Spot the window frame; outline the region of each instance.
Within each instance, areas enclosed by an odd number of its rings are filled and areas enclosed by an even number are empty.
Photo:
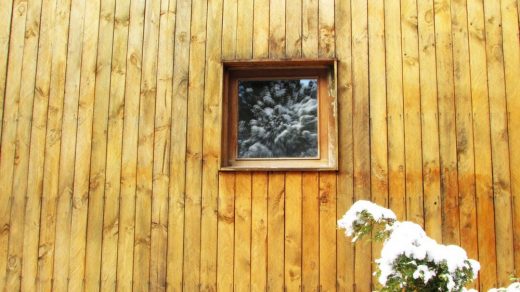
[[[336,83],[336,69],[337,61],[333,59],[322,59],[318,60],[295,60],[265,61],[261,60],[247,61],[222,61],[223,77],[221,107],[220,134],[221,148],[219,160],[219,169],[223,171],[251,171],[255,170],[276,171],[294,170],[298,171],[315,170],[321,171],[338,169],[338,141]],[[238,115],[238,80],[248,80],[304,79],[306,78],[318,78],[318,152],[318,157],[249,158],[239,158],[237,153]]]

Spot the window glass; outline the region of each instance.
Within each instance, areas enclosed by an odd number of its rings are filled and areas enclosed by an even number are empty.
[[[318,86],[318,79],[288,79],[266,80],[250,80],[244,79],[238,81],[238,98],[237,159],[260,158],[311,158],[319,156],[318,137],[318,102],[317,98]]]

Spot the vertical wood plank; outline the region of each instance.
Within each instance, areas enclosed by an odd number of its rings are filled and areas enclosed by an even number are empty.
[[[190,47],[189,81],[188,88],[188,102],[187,106],[188,114],[187,119],[186,178],[185,221],[185,230],[184,243],[185,247],[184,258],[184,269],[189,272],[184,274],[184,290],[191,291],[198,289],[200,281],[200,249],[201,247],[200,236],[202,172],[202,148],[203,108],[204,86],[206,34],[206,18],[207,8],[206,1],[201,0],[192,2],[192,13]]]
[[[303,291],[315,291],[319,290],[319,270],[320,258],[319,233],[320,235],[319,224],[319,176],[317,172],[305,172],[302,176],[302,226],[304,226],[302,233],[302,254],[304,255],[302,259],[302,287]]]
[[[233,291],[234,287],[234,266],[229,264],[231,258],[233,258],[235,246],[234,236],[235,222],[234,204],[235,194],[235,173],[219,173],[218,217],[217,234],[218,239],[217,254],[217,290],[228,291]],[[223,0],[222,48],[222,59],[231,60],[237,58],[237,36],[238,30],[237,23],[238,19],[237,12],[238,0]]]
[[[339,161],[339,171],[337,175],[337,219],[340,219],[352,204],[354,199],[353,186],[353,152],[352,135],[353,131],[352,90],[352,75],[351,71],[352,63],[351,48],[352,44],[351,33],[351,7],[350,1],[337,1],[335,8],[335,25],[337,38],[336,45],[336,55],[338,59],[337,78],[338,109]],[[354,289],[354,246],[341,229],[337,229],[337,289],[340,291],[350,291]],[[303,258],[308,257],[305,253]]]
[[[519,35],[520,21],[516,3],[511,0],[501,0],[502,23],[503,43],[506,93],[506,103],[508,121],[509,153],[510,166],[512,206],[513,214],[513,227],[515,271],[520,272],[520,171],[516,165],[520,165],[520,155],[518,150],[520,146],[520,136],[519,132],[520,124],[517,117],[520,112],[520,87],[518,83],[518,76],[520,76],[520,37]]]
[[[254,18],[253,22],[253,54],[254,58],[269,58],[269,0],[254,0],[253,17]]]
[[[190,43],[189,44],[191,13],[191,1],[184,0],[180,0],[176,3],[177,7],[177,14],[175,26],[175,36],[174,40],[175,46],[173,80],[173,88],[171,132],[171,150],[169,198],[167,265],[167,291],[181,291],[183,287],[183,263],[184,214],[185,195],[186,153],[186,129],[187,107]]]
[[[115,291],[116,287],[117,272],[119,229],[119,206],[121,199],[122,159],[123,143],[123,136],[125,101],[125,86],[127,62],[126,62],[130,13],[130,1],[116,1],[114,21],[113,44],[111,52],[112,54],[112,62],[110,70],[110,97],[108,113],[107,146],[107,153],[104,200],[103,225],[101,260],[101,280],[100,289],[103,291]]]
[[[370,115],[370,141],[371,197],[373,202],[382,206],[388,206],[388,140],[387,117],[387,104],[386,79],[385,72],[386,68],[385,47],[385,32],[384,27],[385,23],[384,6],[384,1],[369,1],[368,6],[369,69]],[[375,242],[372,245],[372,263],[379,257],[382,244]],[[373,265],[373,271],[377,267]]]
[[[285,289],[288,291],[302,291],[302,231],[304,228],[302,225],[302,183],[302,172],[286,172],[285,195],[285,238],[284,277]],[[302,54],[302,1],[286,0],[286,5],[285,9],[286,17],[286,56],[290,58],[301,58]]]
[[[65,0],[56,3],[55,23],[53,27],[54,31],[54,40],[51,69],[50,93],[47,116],[48,118],[47,125],[45,154],[44,177],[42,196],[42,205],[39,244],[38,271],[38,279],[37,290],[44,291],[49,291],[52,287],[53,263],[55,251],[56,213],[58,194],[58,176],[60,164],[60,148],[62,137],[62,127],[65,91],[65,79],[67,60],[67,52],[70,10],[71,0]]]
[[[302,184],[303,184],[301,172],[288,172],[286,176],[285,193],[286,191],[285,206],[285,265],[285,284],[287,291],[301,291],[302,289],[301,277],[302,271],[302,257],[304,256],[302,253],[302,231],[305,227],[302,224]]]
[[[157,75],[157,89],[155,105],[154,148],[152,200],[151,227],[151,236],[150,275],[150,290],[157,291],[165,291],[166,287],[166,283],[168,223],[168,194],[169,176],[171,124],[171,102],[173,94],[172,88],[173,84],[173,60],[175,44],[173,38],[175,26],[176,1],[162,0],[160,9],[159,24],[158,62]]]
[[[222,41],[222,55],[223,59],[229,59],[231,60],[235,58],[237,49],[237,10],[238,0],[224,0],[223,20]]]
[[[22,83],[19,94],[20,95],[18,115],[18,122],[16,130],[14,164],[12,187],[12,200],[9,229],[8,257],[5,291],[19,291],[21,287],[22,258],[23,254],[25,210],[28,181],[30,141],[36,70],[40,24],[41,1],[35,1],[28,3],[26,21],[24,34],[25,38],[23,53],[21,76]]]
[[[206,37],[206,66],[204,100],[204,111],[203,154],[202,188],[201,249],[201,290],[206,291],[215,291],[217,287],[217,242],[218,186],[218,159],[220,147],[219,134],[219,111],[221,87],[222,73],[220,61],[221,59],[222,21],[223,5],[222,0],[208,2]]]
[[[81,80],[82,66],[82,58],[85,11],[85,1],[81,0],[73,0],[71,4],[70,13],[70,22],[69,29],[77,33],[69,34],[67,57],[67,66],[66,70],[64,106],[63,113],[62,136],[60,155],[58,193],[56,217],[55,246],[52,289],[56,291],[66,291],[68,287],[70,257],[71,235],[72,208],[73,208],[72,198],[74,187],[75,151],[77,140],[77,132],[78,110]]]
[[[333,173],[320,173],[319,184],[319,230],[320,262],[319,266],[320,272],[320,291],[336,291],[336,279],[337,275],[336,260],[336,186],[336,175]]]
[[[55,14],[54,16],[55,2],[46,0],[42,4],[40,17],[41,19],[36,70],[36,77],[34,91],[34,97],[31,128],[28,175],[27,182],[27,199],[25,209],[24,232],[23,260],[22,265],[22,285],[21,287],[23,291],[32,291],[36,290],[36,286],[38,269],[38,249],[40,222],[44,218],[40,218],[42,189],[43,190],[45,140],[47,124],[47,108],[49,103],[50,93],[51,67],[53,43],[54,39],[53,32]]]
[[[0,10],[0,74],[0,138],[2,134],[3,124],[3,118],[5,98],[5,92],[6,86],[9,55],[9,49],[11,29],[11,22],[13,7],[14,0],[10,0],[5,2],[2,10]]]
[[[513,232],[514,244],[513,249],[515,252],[515,270],[520,271],[520,173],[519,169],[513,166],[520,164],[520,156],[518,151],[513,150],[520,148],[519,122],[515,117],[520,111],[520,89],[516,77],[520,75],[520,40],[518,39],[520,26],[518,14],[519,14],[518,6],[515,5],[515,1],[507,0],[501,1],[502,15],[502,28],[504,47],[504,57],[505,73],[508,122],[509,146],[509,154],[511,177],[511,193],[513,200]]]
[[[268,216],[267,220],[268,230],[267,240],[268,249],[267,282],[267,290],[282,291],[284,288],[284,258],[285,254],[284,249],[284,236],[285,224],[284,220],[285,212],[285,173],[269,173],[268,190]]]
[[[319,178],[320,190],[318,195],[319,199],[319,213],[320,253],[319,257],[320,261],[319,267],[320,273],[319,286],[321,291],[336,291],[336,285],[337,270],[336,263],[336,229],[331,227],[336,225],[336,175],[328,173],[320,173]],[[318,53],[318,57],[335,58],[335,20],[334,22],[335,11],[334,0],[318,0],[318,36],[319,40]]]
[[[251,268],[251,191],[252,184],[250,172],[236,173],[235,200],[235,222],[234,239],[235,245],[233,262],[229,261],[234,268],[234,291],[251,291],[251,282],[250,280],[252,271]]]
[[[136,182],[135,217],[135,225],[133,265],[133,290],[143,291],[150,288],[150,267],[152,192],[153,186],[153,156],[155,104],[157,89],[157,61],[159,33],[160,1],[148,1],[144,10],[144,35],[142,41],[142,55],[139,106]]]
[[[453,47],[454,92],[456,115],[457,159],[458,172],[459,202],[460,234],[465,236],[460,237],[460,246],[465,249],[470,258],[476,258],[478,254],[475,197],[474,153],[472,121],[471,110],[471,91],[468,40],[466,1],[452,1],[451,6],[452,11],[451,15]]]
[[[352,52],[353,56],[352,65],[353,87],[353,153],[354,179],[354,192],[356,200],[363,199],[370,199],[370,143],[369,139],[370,135],[369,122],[369,101],[368,96],[369,92],[368,59],[368,24],[367,7],[368,1],[351,1],[352,7],[351,14],[356,20],[352,22]],[[368,291],[371,289],[371,263],[367,259],[371,258],[371,253],[370,244],[366,242],[360,242],[356,244],[355,255],[355,290]]]
[[[237,0],[237,16],[236,57],[239,59],[251,59],[253,52],[253,23],[251,20],[254,16],[254,0]]]
[[[335,39],[334,4],[334,0],[319,0],[319,5],[318,9],[319,13],[319,57],[323,57],[332,58],[335,56]]]
[[[387,107],[388,123],[387,127],[388,135],[388,204],[400,220],[406,219],[405,166],[404,122],[403,111],[403,71],[401,41],[402,36],[401,31],[401,7],[400,0],[390,0],[385,2],[384,6],[385,56],[387,62],[386,71]]]
[[[16,138],[18,118],[20,106],[20,99],[22,67],[24,51],[25,31],[27,12],[27,3],[24,1],[13,1],[13,8],[14,13],[12,20],[11,36],[9,42],[9,50],[5,91],[5,96],[1,97],[5,100],[4,109],[5,113],[3,117],[0,148],[2,156],[0,162],[0,188],[2,191],[0,195],[0,200],[5,203],[0,204],[0,225],[3,231],[0,234],[0,289],[5,289],[7,271],[10,227],[10,222],[11,208],[14,200],[13,193],[13,183],[16,146]]]
[[[85,291],[99,291],[101,286],[100,284],[103,232],[104,202],[107,154],[108,137],[107,133],[109,118],[109,107],[111,80],[112,52],[115,12],[115,0],[101,2],[100,9],[99,30],[97,50],[97,59],[94,70],[95,78],[95,86],[93,94],[95,95],[93,115],[90,175],[88,189],[88,209],[86,225],[85,278]]]
[[[235,203],[234,258],[232,262],[234,279],[233,288],[236,291],[247,291],[251,290],[251,232],[252,228],[251,219],[252,210],[251,205],[251,186],[252,182],[250,173],[237,173],[235,179]],[[253,24],[250,20],[254,17],[253,10],[254,1],[246,0],[238,0],[236,6],[237,11],[236,30],[236,59],[251,59],[253,51]]]
[[[471,77],[472,91],[472,109],[475,153],[479,153],[475,157],[475,168],[478,236],[479,260],[482,268],[480,274],[480,290],[496,287],[496,270],[495,219],[493,202],[491,148],[490,134],[488,89],[486,55],[485,30],[484,20],[483,1],[479,0],[468,0],[467,4]]]
[[[268,221],[268,175],[264,172],[252,172],[252,188],[251,225],[251,291],[266,291],[267,287],[267,267],[268,261],[267,257],[268,253],[267,239],[268,233],[267,225]],[[267,58],[269,55],[269,0],[255,0],[253,11],[254,24],[253,29],[253,58]]]
[[[217,291],[233,291],[234,283],[234,272],[233,265],[229,261],[233,258],[234,250],[234,243],[235,215],[234,211],[235,189],[235,175],[232,173],[219,173],[218,224],[218,240],[217,287]]]
[[[507,121],[507,108],[506,101],[503,45],[501,11],[499,1],[491,2],[485,1],[484,5],[487,61],[488,75],[491,136],[492,171],[495,214],[495,223],[497,262],[497,274],[498,286],[505,286],[509,281],[509,274],[513,273],[514,267],[513,234],[512,221],[509,153]]]
[[[405,163],[406,175],[406,197],[407,219],[420,225],[424,225],[423,211],[422,176],[421,123],[420,116],[420,109],[421,93],[419,83],[419,54],[418,49],[417,12],[417,5],[416,0],[407,0],[401,2],[402,42],[403,68],[403,94],[404,116],[405,142],[405,153],[406,159]]]
[[[275,59],[280,58],[284,58],[286,55],[286,45],[285,22],[285,12],[286,0],[270,0],[269,19],[269,57]]]
[[[302,0],[286,0],[286,21],[285,25],[286,35],[286,55],[291,58],[301,58],[302,52]]]
[[[251,243],[251,285],[252,291],[266,291],[267,287],[267,232],[268,192],[268,178],[267,173],[261,172],[254,172],[252,175],[252,207],[251,222],[252,226]]]
[[[78,103],[77,128],[77,137],[74,171],[74,180],[72,198],[72,203],[71,226],[70,235],[71,239],[69,252],[70,262],[68,274],[69,276],[67,289],[73,291],[80,291],[84,290],[86,245],[89,193],[89,182],[91,162],[92,138],[94,106],[96,83],[96,71],[99,21],[100,13],[100,1],[88,1],[85,5],[85,26],[83,36],[83,45],[81,61],[81,66],[80,89]]]
[[[460,244],[460,235],[459,231],[460,223],[458,211],[459,206],[458,197],[459,188],[457,178],[458,174],[457,169],[457,153],[456,126],[454,92],[452,47],[451,10],[451,1],[447,0],[434,1],[434,16],[435,28],[438,99],[439,117],[439,144],[441,175],[441,191],[443,222],[443,242],[447,243],[456,244]]]
[[[418,12],[418,22],[420,70],[421,107],[422,139],[423,178],[425,230],[429,236],[442,243],[442,221],[440,181],[439,142],[437,90],[436,54],[435,49],[435,32],[433,12],[433,2],[428,0],[417,0]]]
[[[141,81],[143,49],[143,34],[145,14],[145,2],[132,2],[130,6],[129,29],[127,56],[124,114],[123,134],[121,166],[121,179],[120,202],[118,244],[116,288],[119,291],[127,291],[132,289],[134,282],[127,280],[133,278],[134,261],[135,231],[137,179],[141,174],[137,172],[138,162],[139,124]]]
[[[318,10],[318,0],[302,0],[302,56],[305,58],[313,58],[317,57],[318,53],[318,39],[319,35],[318,26],[318,17],[319,19]]]

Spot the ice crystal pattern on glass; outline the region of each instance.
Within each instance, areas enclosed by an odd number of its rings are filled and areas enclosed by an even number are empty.
[[[279,158],[318,157],[318,142],[317,138],[318,122],[317,79],[298,79],[294,80],[240,80],[238,86],[238,158]]]

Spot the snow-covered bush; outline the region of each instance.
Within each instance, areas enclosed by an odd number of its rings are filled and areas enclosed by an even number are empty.
[[[382,286],[381,291],[467,291],[464,287],[475,279],[481,266],[478,262],[467,258],[466,252],[459,246],[439,244],[434,240],[427,236],[422,227],[414,223],[397,221],[394,213],[390,210],[367,201],[360,200],[356,202],[338,222],[338,226],[346,230],[346,235],[353,238],[353,242],[373,233],[376,240],[384,241],[380,257],[376,262],[378,268],[375,274]]]

